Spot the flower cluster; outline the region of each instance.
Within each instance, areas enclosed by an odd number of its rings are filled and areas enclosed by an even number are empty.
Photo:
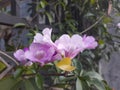
[[[41,33],[36,33],[36,35],[34,37],[33,41],[29,47],[27,48],[17,50],[14,54],[15,58],[19,61],[25,65],[29,63],[29,64],[33,63],[37,63],[36,62],[40,64],[40,66],[42,66],[48,63],[53,62],[57,60],[59,60],[61,61],[57,63],[57,66],[61,69],[67,71],[71,71],[75,69],[73,68],[75,67],[71,66],[71,59],[73,59],[78,53],[82,52],[86,49],[95,49],[97,45],[98,45],[93,36],[88,36],[84,35],[83,37],[78,34],[75,34],[70,37],[68,34],[64,34],[54,42],[51,39],[51,35],[52,29],[46,28],[42,31],[42,35]]]

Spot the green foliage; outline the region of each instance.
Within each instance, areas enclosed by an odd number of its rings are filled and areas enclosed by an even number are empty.
[[[82,83],[80,79],[78,78],[77,77],[76,84],[76,90],[83,90],[82,87]]]
[[[43,79],[41,75],[39,74],[37,74],[35,78],[36,85],[37,85],[40,90],[44,90],[43,87]]]
[[[24,27],[27,26],[23,23],[18,23],[14,25],[14,28],[20,27]]]
[[[19,81],[10,77],[5,77],[7,78],[2,78],[4,79],[0,80],[0,89],[3,90],[11,90],[12,87],[14,87],[14,85]]]
[[[103,77],[102,79],[101,75],[94,71],[90,71],[86,72],[82,75],[86,77],[87,77],[87,76],[91,78],[91,79],[94,78],[98,79],[99,80],[103,80]]]
[[[25,90],[36,90],[32,83],[31,84],[30,80],[25,80],[24,85],[25,83]]]
[[[84,71],[82,75],[78,76],[76,82],[76,90],[93,90],[91,89],[96,88],[98,90],[113,90],[111,88],[106,85],[108,84],[105,84],[101,76],[102,75],[100,75],[94,71],[86,72]]]
[[[15,70],[13,77],[14,75],[14,78],[17,78],[21,76],[24,70],[21,68],[17,68],[16,72]]]

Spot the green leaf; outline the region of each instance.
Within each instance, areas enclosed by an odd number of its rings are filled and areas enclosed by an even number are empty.
[[[107,90],[113,90],[107,83],[104,79],[103,82],[106,89]]]
[[[66,6],[68,4],[68,0],[63,0],[63,1],[65,4]]]
[[[32,84],[29,80],[25,80],[24,82],[26,90],[36,90]]]
[[[80,60],[73,59],[73,65],[77,68],[75,70],[76,74],[80,75],[80,73],[82,70],[82,65],[80,61]]]
[[[82,85],[82,83],[80,79],[78,78],[77,77],[76,86],[76,90],[83,90]]]
[[[90,4],[92,5],[95,4],[96,0],[90,0]]]
[[[85,17],[93,17],[95,15],[93,13],[89,12],[86,14],[85,13]]]
[[[99,80],[103,80],[102,76],[96,72],[94,71],[90,71],[88,72],[84,72],[84,76],[89,76],[91,78],[95,78]]]
[[[45,12],[47,16],[50,23],[51,25],[53,18],[51,14],[47,12]]]
[[[68,2],[65,0],[63,1],[59,0],[58,3],[55,4],[55,8],[56,10],[58,6],[62,6],[65,11],[66,5]]]
[[[22,27],[27,26],[23,23],[18,23],[14,25],[15,29],[17,27]]]
[[[12,88],[9,89],[11,90],[25,90],[25,88],[23,80],[19,80]]]
[[[106,90],[103,82],[95,78],[94,78],[89,81],[90,83],[91,84],[95,86],[98,90]]]
[[[35,78],[35,81],[37,86],[40,90],[44,90],[43,87],[43,79],[41,75],[39,74],[37,74]]]
[[[103,19],[103,23],[107,24],[111,22],[113,20],[109,17],[104,17]]]
[[[5,77],[7,78],[3,78],[1,81],[0,79],[0,90],[10,90],[18,81],[10,77]]]
[[[24,70],[22,68],[18,68],[14,73],[13,75],[15,79],[16,78],[20,77]]]
[[[102,45],[105,43],[104,41],[100,39],[98,42],[101,46]]]
[[[44,8],[46,8],[44,7],[48,4],[45,0],[41,0],[40,3],[41,7]]]
[[[45,8],[45,3],[42,1],[40,1],[41,7],[44,8]]]
[[[76,83],[76,89],[79,90],[90,90],[90,86],[86,79],[89,77],[80,77],[78,76]]]

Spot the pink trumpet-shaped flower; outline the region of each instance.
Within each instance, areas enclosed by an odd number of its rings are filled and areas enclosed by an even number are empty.
[[[79,34],[74,34],[74,35],[70,37],[68,34],[63,34],[60,38],[55,41],[55,44],[51,39],[51,35],[52,29],[46,28],[42,31],[42,34],[38,33],[36,33],[36,35],[34,37],[33,43],[30,45],[28,49],[23,49],[23,50],[21,49],[17,50],[14,54],[15,57],[18,61],[28,63],[25,65],[31,65],[31,62],[37,62],[41,64],[41,66],[42,66],[47,63],[52,62],[56,60],[61,60],[63,55],[64,59],[65,57],[73,59],[77,54],[85,50],[86,49],[95,49],[97,47],[98,43],[96,42],[94,37],[92,36],[88,36],[84,35],[82,38]]]
[[[55,41],[55,44],[58,49],[63,56],[66,57],[74,58],[78,53],[83,51],[84,49],[84,42],[83,44],[82,37],[80,35],[76,34],[71,37],[69,35],[65,34],[63,35],[59,38],[59,39]]]
[[[56,59],[57,59],[57,56],[59,59],[59,56],[56,52],[54,47],[50,45],[46,44],[36,43],[32,43],[30,46],[28,51],[26,51],[25,55],[27,59],[28,59],[33,62],[39,62],[41,65],[42,66],[47,63],[52,62]]]

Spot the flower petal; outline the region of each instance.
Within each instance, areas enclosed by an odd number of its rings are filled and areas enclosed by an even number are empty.
[[[84,43],[85,49],[95,49],[98,45],[98,43],[96,42],[94,37],[92,36],[88,36],[84,35],[83,37],[83,41]]]
[[[74,70],[75,68],[76,67],[72,66],[71,65],[72,62],[70,58],[66,57],[67,58],[63,58],[61,61],[56,64],[56,66],[62,70],[66,71],[70,71],[69,72]]]
[[[21,49],[17,50],[14,54],[15,58],[19,61],[26,61],[26,59],[24,55],[25,52]]]
[[[78,53],[83,51],[84,49],[84,45],[83,40],[81,36],[77,34],[75,34],[71,37],[67,34],[63,34],[59,39],[55,41],[55,44],[60,53],[65,57],[67,57],[74,58]]]
[[[42,43],[40,44],[48,43],[52,45],[54,44],[52,40],[51,39],[51,35],[52,29],[46,28],[42,31],[42,34],[38,33],[36,33],[36,35],[34,37],[33,43]]]
[[[63,65],[58,67],[61,68],[59,69],[70,72],[76,69],[75,68],[74,66],[67,65]]]
[[[33,42],[36,43],[41,43],[43,39],[43,37],[40,33],[36,33],[36,36],[35,34]]]
[[[43,35],[47,35],[47,36],[51,37],[52,29],[46,28],[42,31]]]

